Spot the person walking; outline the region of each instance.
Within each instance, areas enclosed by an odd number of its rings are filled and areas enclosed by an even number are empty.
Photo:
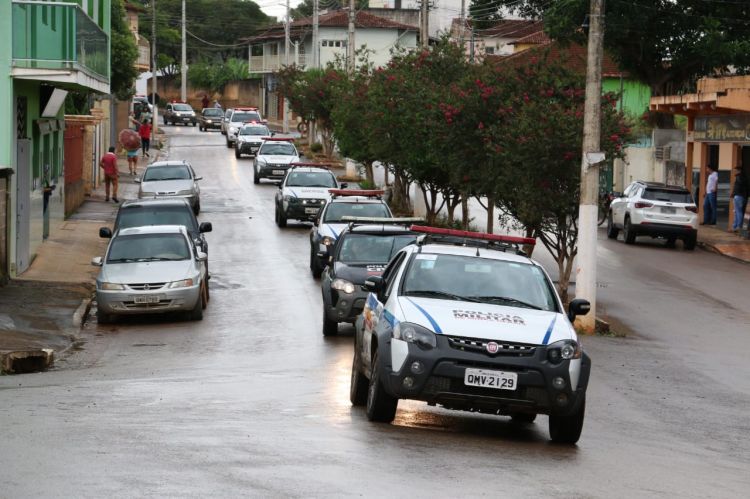
[[[150,157],[149,152],[150,146],[151,130],[151,126],[150,121],[144,121],[141,125],[138,132],[141,139],[141,145],[143,153],[143,157]]]
[[[105,201],[109,201],[110,197],[110,188],[111,186],[112,200],[116,203],[120,203],[117,197],[118,191],[118,184],[119,174],[117,166],[117,157],[115,154],[115,147],[109,147],[108,152],[104,154],[100,160],[99,165],[104,171],[105,193]]]
[[[717,168],[714,164],[708,166],[710,172],[708,176],[705,195],[703,205],[704,214],[703,225],[716,225],[717,221],[717,201],[718,175]]]
[[[732,192],[732,196],[734,208],[734,218],[731,232],[738,233],[742,228],[746,208],[750,191],[750,181],[741,166],[737,166],[735,170],[736,173]]]
[[[133,150],[127,150],[127,157],[129,172],[134,177],[137,173],[138,149]]]
[[[202,108],[204,108],[204,109],[209,107],[209,102],[210,104],[209,98],[207,94],[204,94],[204,95],[201,102],[202,104]]]
[[[221,109],[222,109],[222,106],[217,99],[216,101],[215,99],[214,104],[214,108]]]

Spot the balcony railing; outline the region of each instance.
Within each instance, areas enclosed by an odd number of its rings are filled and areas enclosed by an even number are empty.
[[[278,54],[272,55],[251,56],[249,69],[250,73],[265,73],[277,71],[286,63],[286,57],[282,54]],[[298,59],[297,64],[304,68],[305,66],[305,54],[298,54]],[[293,54],[290,54],[290,63],[294,65],[295,59]]]
[[[95,79],[109,83],[109,44],[108,35],[75,4],[52,3],[48,4],[32,1],[14,0],[12,7],[12,55],[14,67],[42,69],[71,69],[85,72]]]

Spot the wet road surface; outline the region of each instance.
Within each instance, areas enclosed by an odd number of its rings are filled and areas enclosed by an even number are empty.
[[[353,329],[342,327],[338,338],[323,339],[319,282],[309,277],[308,225],[293,225],[281,231],[273,223],[274,184],[252,185],[251,159],[236,160],[218,132],[200,133],[196,128],[166,127],[171,136],[170,159],[189,158],[202,180],[202,221],[211,221],[215,230],[207,235],[212,274],[210,303],[202,322],[147,318],[130,320],[111,326],[87,325],[85,348],[52,372],[0,378],[0,497],[451,497],[746,497],[749,484],[750,369],[744,359],[750,349],[750,267],[699,250],[693,253],[647,244],[626,247],[621,241],[600,240],[600,304],[630,336],[585,338],[584,345],[593,360],[585,429],[577,447],[549,444],[546,417],[540,416],[533,425],[519,426],[504,418],[449,411],[403,400],[393,425],[373,424],[348,402]]]

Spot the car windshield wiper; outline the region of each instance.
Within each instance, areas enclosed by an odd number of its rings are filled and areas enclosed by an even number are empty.
[[[149,181],[162,181],[181,180],[189,180],[188,178],[176,177],[169,177],[165,178],[150,180],[146,180]]]
[[[107,263],[120,263],[131,262],[136,261],[132,258],[119,258],[115,259],[111,259],[107,260]]]
[[[430,297],[441,298],[445,298],[458,301],[462,301],[475,302],[479,303],[481,301],[473,297],[467,297],[445,292],[432,290],[411,290],[404,293],[407,295],[413,295]]]
[[[138,258],[137,260],[138,262],[153,261],[177,261],[186,259],[184,258],[178,258],[158,257],[147,257],[143,258]]]
[[[510,303],[514,303],[524,307],[538,310],[542,310],[542,307],[514,298],[510,297],[502,296],[477,296],[471,297],[478,301],[485,302],[489,302],[500,301]]]

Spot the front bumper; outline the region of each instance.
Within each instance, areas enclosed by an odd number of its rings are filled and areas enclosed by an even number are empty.
[[[255,155],[259,148],[261,144],[259,143],[256,144],[247,142],[237,141],[236,147],[241,154]]]
[[[200,286],[196,285],[188,288],[145,290],[121,290],[113,291],[96,289],[97,308],[105,313],[121,315],[150,314],[192,310],[200,296]],[[150,303],[136,303],[136,299],[141,299],[146,296],[150,300],[155,300]]]
[[[565,415],[575,411],[581,403],[587,387],[590,370],[590,359],[584,352],[581,359],[573,361],[564,361],[556,365],[547,361],[547,346],[536,346],[531,353],[512,353],[492,355],[482,352],[466,351],[450,345],[448,336],[437,335],[437,348],[424,349],[417,345],[394,339],[387,344],[391,354],[380,356],[384,373],[389,373],[384,379],[386,390],[399,398],[422,400],[432,405],[439,404],[447,408],[505,415],[517,412]],[[505,390],[464,385],[464,375],[467,368],[512,372],[517,374],[516,390]],[[566,384],[561,390],[552,386],[552,379],[562,377]],[[412,364],[417,361],[423,366],[420,374],[412,372]],[[404,380],[407,376],[413,380],[413,387],[405,387]]]
[[[170,116],[169,121],[176,123],[183,123],[185,124],[189,123],[193,124],[197,123],[197,118],[194,116]]]
[[[368,293],[357,289],[354,293],[349,294],[331,288],[331,297],[332,303],[327,305],[326,310],[328,319],[334,321],[341,323],[347,322],[354,323],[357,317],[362,313]],[[355,284],[355,288],[359,289],[359,285]]]
[[[258,170],[258,174],[259,178],[276,179],[282,179],[285,177],[286,173],[289,168],[289,165],[275,165],[259,164]]]
[[[210,122],[212,123],[206,122],[201,122],[201,126],[206,129],[220,129],[221,127],[221,123],[219,122]]]
[[[672,237],[677,238],[688,238],[697,236],[697,229],[689,225],[682,225],[658,223],[641,222],[643,223],[630,225],[636,235],[642,235],[654,237],[661,237],[668,238]]]
[[[286,218],[307,221],[314,221],[317,217],[324,204],[304,204],[304,200],[299,200],[296,204],[288,203],[286,211]]]

